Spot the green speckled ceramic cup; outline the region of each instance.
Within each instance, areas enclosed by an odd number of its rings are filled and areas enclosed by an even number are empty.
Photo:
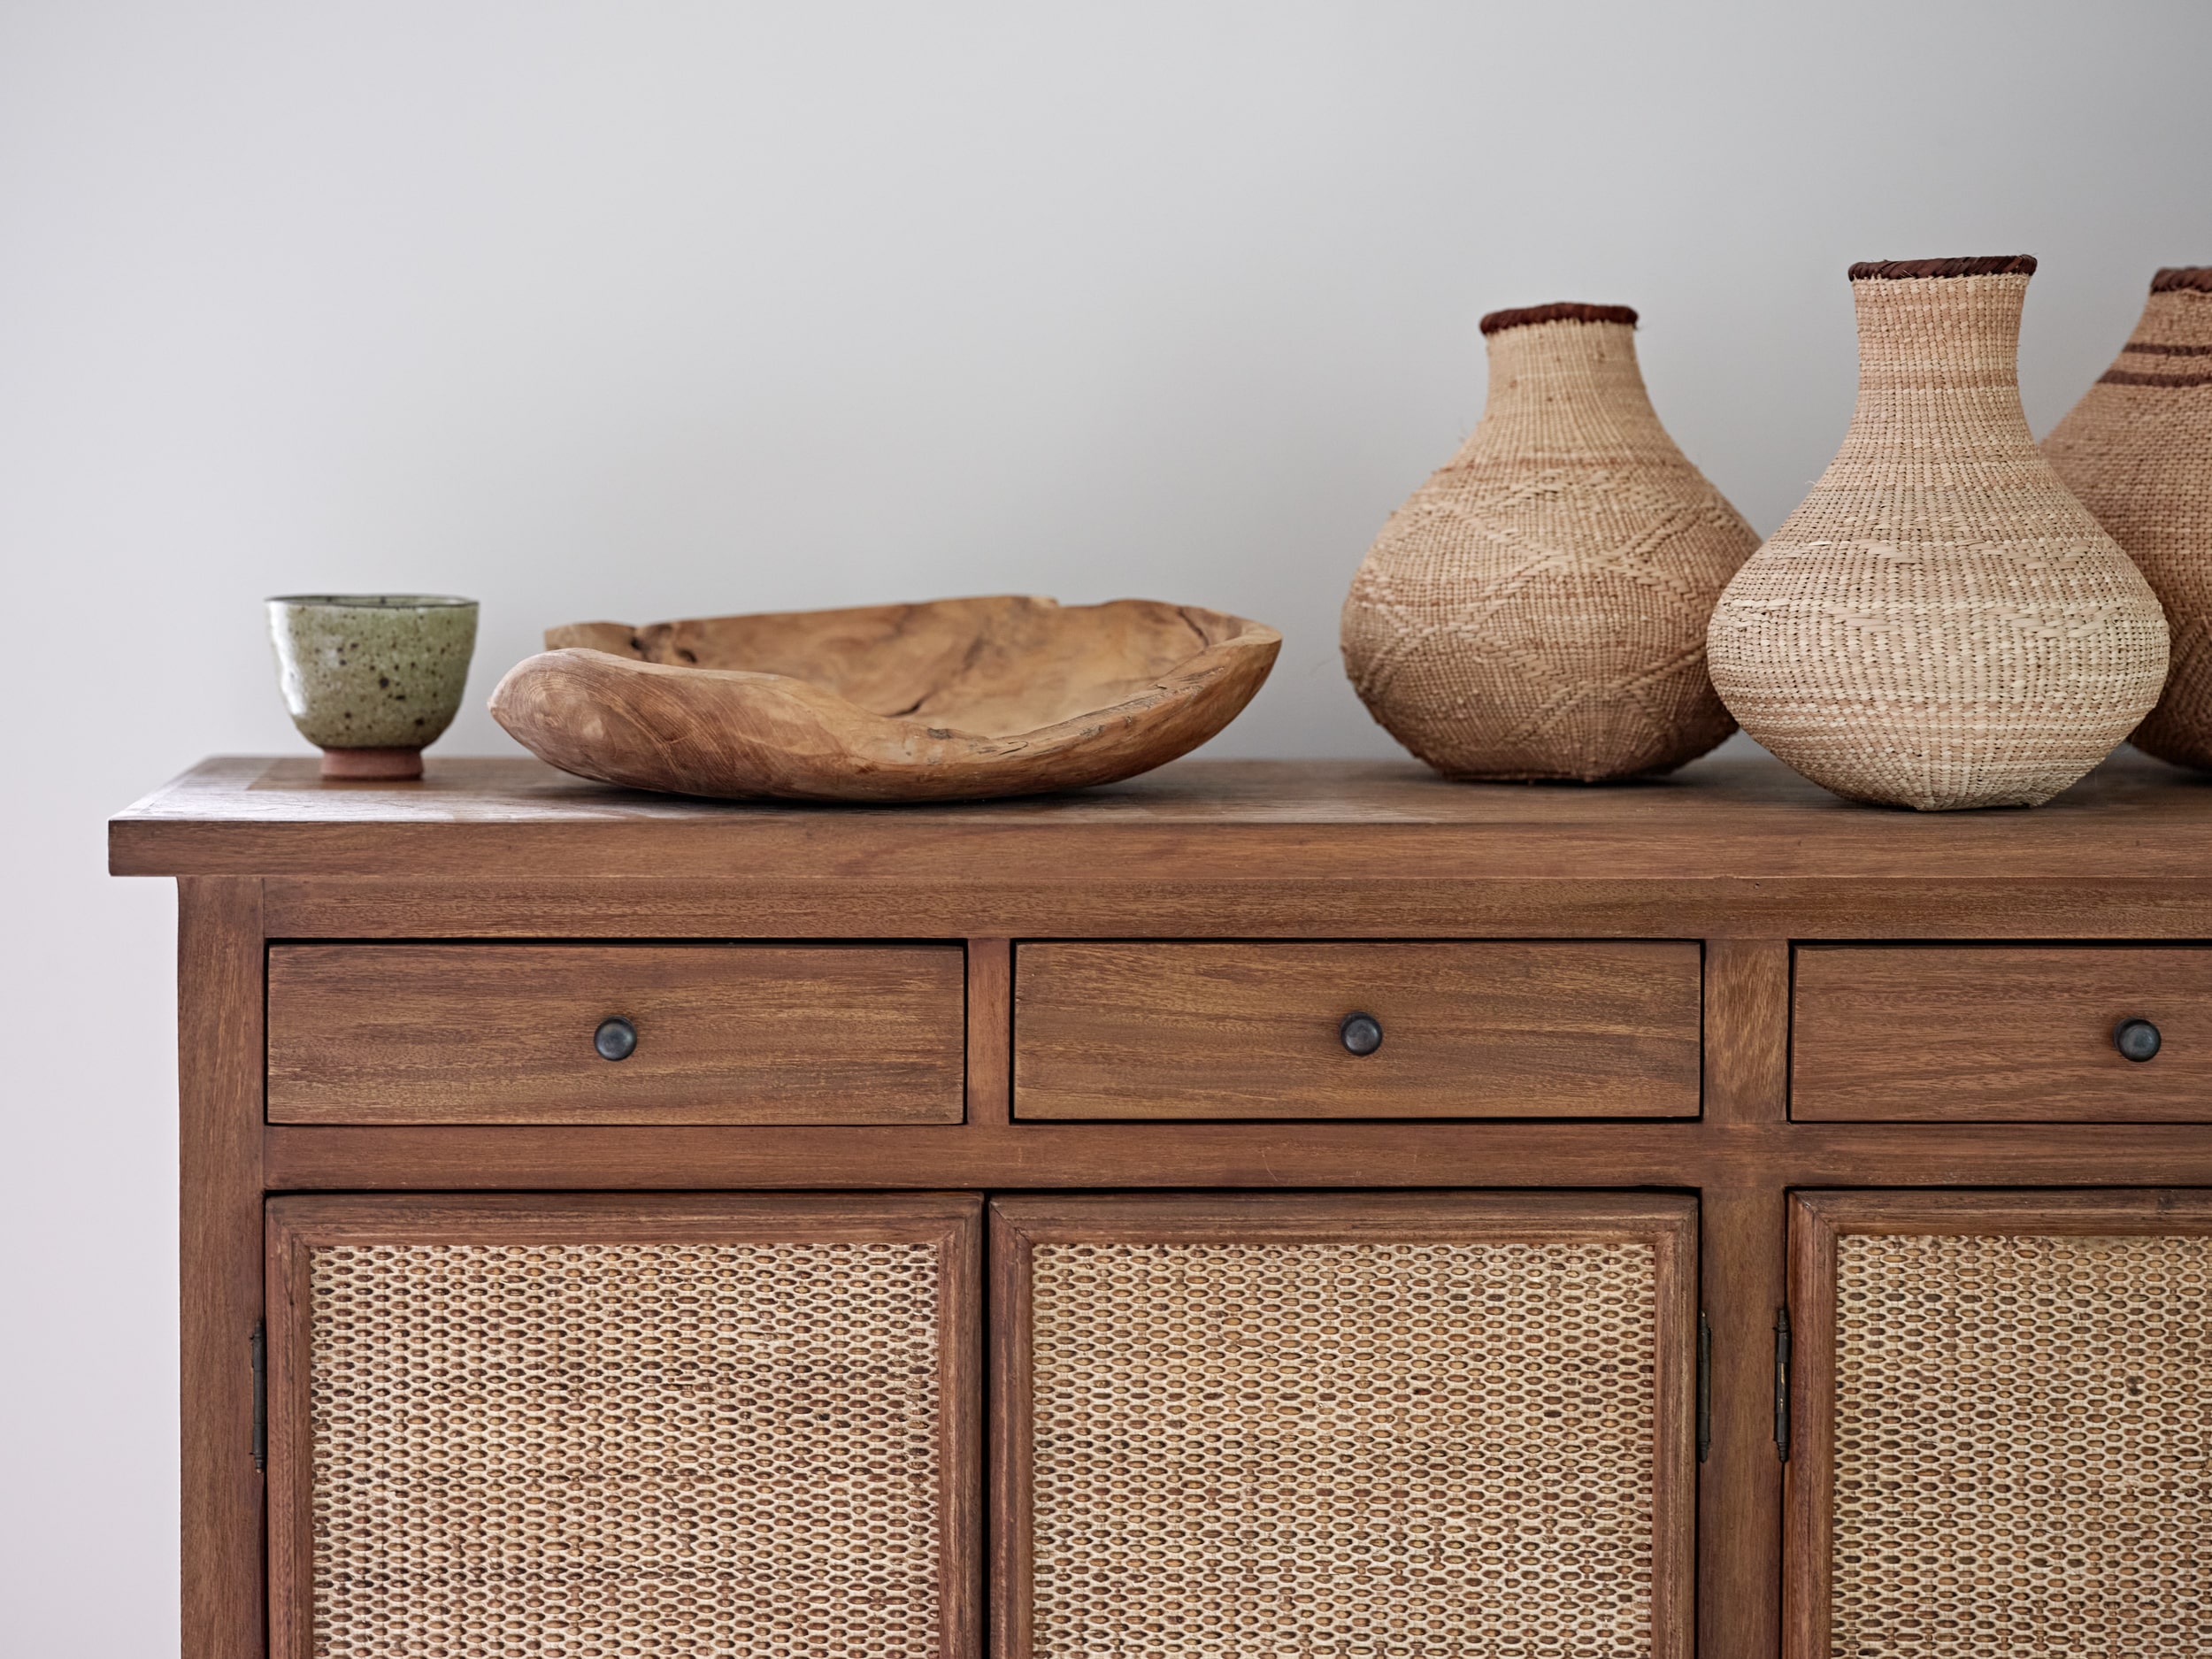
[[[288,595],[266,602],[285,702],[298,731],[324,751],[321,771],[325,778],[407,779],[422,775],[421,749],[445,732],[460,708],[477,630],[478,605],[474,600],[440,595]]]

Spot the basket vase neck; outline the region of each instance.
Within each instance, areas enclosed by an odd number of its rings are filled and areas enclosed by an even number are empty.
[[[2177,288],[2151,293],[2128,345],[2129,349],[2178,347],[2185,349],[2179,355],[2212,357],[2212,291],[2191,288]]]
[[[1489,377],[1485,414],[1453,465],[1555,465],[1563,462],[1624,464],[1665,462],[1687,465],[1652,407],[1637,363],[1632,327],[1622,323],[1563,320],[1505,328],[1486,336]]]
[[[2017,344],[2027,275],[2008,273],[1983,276],[1859,280],[1853,284],[1859,338],[1859,387],[1853,419],[1836,465],[1855,466],[1877,453],[1894,457],[1901,449],[1947,467],[2031,459],[2035,453],[2017,386]]]
[[[2135,328],[2113,366],[2101,379],[2107,384],[2147,385],[2172,389],[2212,384],[2212,269],[2196,268],[2175,273],[2161,273],[2162,281],[2177,275],[2194,280],[2185,284],[2154,286]]]

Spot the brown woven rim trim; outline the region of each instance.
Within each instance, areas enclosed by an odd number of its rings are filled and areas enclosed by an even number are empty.
[[[2158,270],[2152,280],[2151,289],[2153,293],[2186,289],[2212,292],[2212,266],[2168,267]]]
[[[2007,274],[2032,275],[2039,264],[2033,256],[2019,255],[1915,260],[1861,262],[1849,266],[1849,280],[1966,277]]]
[[[2212,385],[2212,371],[2192,373],[2160,375],[2116,369],[2108,370],[2099,380],[2101,384],[2179,388]]]
[[[1484,316],[1480,323],[1481,333],[1486,335],[1511,328],[1555,321],[1572,321],[1621,324],[1632,327],[1638,323],[1638,314],[1632,307],[1571,302],[1561,302],[1529,308],[1497,311]]]
[[[2124,353],[2177,357],[2212,356],[2212,344],[2183,344],[2131,342],[2123,348]]]

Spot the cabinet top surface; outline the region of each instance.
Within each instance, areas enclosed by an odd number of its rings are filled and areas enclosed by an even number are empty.
[[[322,782],[314,758],[219,757],[203,763],[110,821],[111,869],[117,874],[375,877],[428,879],[956,879],[984,884],[1311,879],[1676,880],[1774,876],[1905,879],[2203,879],[2212,877],[2212,781],[2124,750],[2047,807],[1924,814],[1845,803],[1765,757],[1707,758],[1665,778],[1614,786],[1460,784],[1443,780],[1413,762],[1182,761],[1120,784],[1069,795],[964,804],[857,807],[707,802],[639,793],[569,777],[532,759],[429,757],[424,779],[399,784]]]

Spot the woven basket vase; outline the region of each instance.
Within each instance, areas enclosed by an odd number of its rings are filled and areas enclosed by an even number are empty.
[[[2016,385],[2016,334],[2033,259],[2024,257],[1867,264],[1851,268],[1861,346],[1858,400],[1843,447],[1809,496],[1731,581],[1711,620],[1710,667],[1719,694],[1748,733],[1806,777],[1847,798],[1930,810],[2039,803],[2074,782],[2122,741],[2156,702],[2167,665],[2166,620],[2142,575],[2054,472],[2029,435]]]
[[[1678,449],[1653,411],[1633,352],[1633,310],[1564,303],[1484,318],[1491,376],[1485,415],[1463,448],[1389,519],[1359,570],[1343,611],[1341,640],[1348,676],[1371,713],[1404,747],[1446,775],[1461,779],[1596,780],[1671,769],[1713,748],[1734,728],[1705,674],[1705,624],[1720,589],[1757,541],[1756,534]]]
[[[2043,441],[2042,449],[2059,475],[2137,565],[2162,603],[2171,632],[2172,662],[2158,705],[2131,735],[2136,746],[2172,763],[2212,770],[2212,266],[2162,270],[2155,275],[2142,318],[2116,362]]]

